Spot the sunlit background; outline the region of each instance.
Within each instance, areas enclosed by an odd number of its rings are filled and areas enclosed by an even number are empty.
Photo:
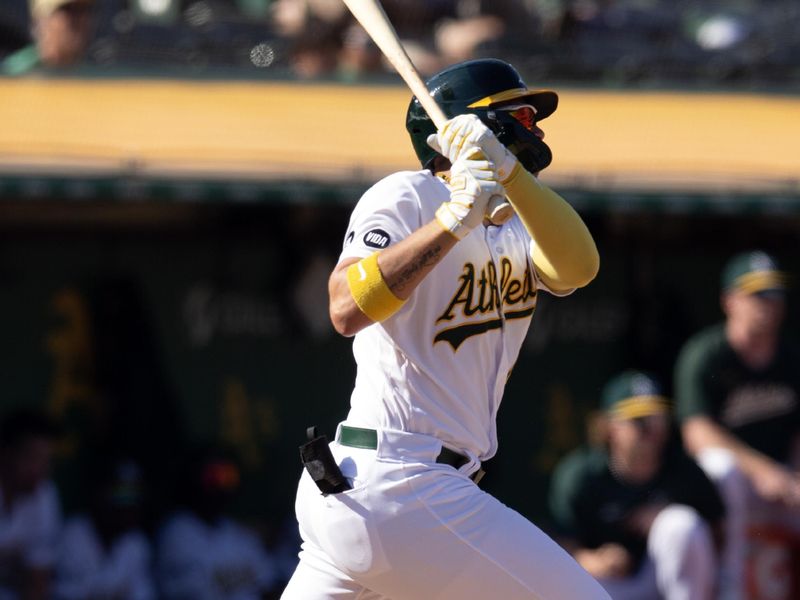
[[[349,340],[337,337],[328,322],[326,280],[340,249],[350,209],[370,183],[395,170],[418,168],[403,122],[410,93],[338,0],[98,0],[90,6],[87,45],[71,64],[48,64],[36,50],[37,32],[26,0],[0,2],[0,361],[1,406],[43,409],[63,427],[53,469],[65,514],[85,509],[89,500],[80,475],[94,453],[110,449],[138,461],[152,487],[149,528],[169,511],[174,469],[188,449],[202,443],[223,446],[237,458],[242,482],[229,512],[253,528],[289,575],[296,550],[292,504],[300,467],[298,451],[306,427],[317,424],[330,435],[346,413],[354,372]],[[559,91],[560,110],[543,123],[555,162],[541,177],[577,207],[599,242],[602,272],[590,287],[562,301],[543,298],[499,413],[500,451],[489,466],[484,487],[546,529],[549,522],[545,501],[549,474],[558,459],[586,438],[586,420],[598,403],[598,391],[609,377],[627,366],[652,370],[669,385],[679,346],[698,329],[719,320],[719,270],[733,252],[761,247],[782,259],[788,271],[800,277],[800,4],[794,1],[618,0],[388,0],[383,3],[417,67],[426,75],[468,58],[495,57],[514,63],[529,85]],[[797,299],[791,295],[789,327],[797,332]]]

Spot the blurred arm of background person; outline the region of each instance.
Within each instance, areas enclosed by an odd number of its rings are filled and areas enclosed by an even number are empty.
[[[531,39],[540,37],[541,24],[537,8],[529,2],[520,2],[516,0],[461,0],[455,3],[455,18],[442,19],[436,26],[435,37],[436,47],[445,64],[466,60],[485,54],[487,47],[500,44],[508,48],[530,48]]]
[[[682,424],[682,431],[686,448],[693,456],[709,448],[725,448],[733,453],[741,470],[751,481],[756,492],[766,500],[775,501],[782,501],[790,505],[800,506],[800,479],[797,473],[747,445],[721,427],[707,416],[695,416],[688,419]]]

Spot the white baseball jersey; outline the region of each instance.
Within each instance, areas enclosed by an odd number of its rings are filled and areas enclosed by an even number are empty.
[[[31,494],[17,499],[12,506],[5,506],[4,497],[0,489],[0,600],[14,599],[18,597],[14,589],[19,581],[20,567],[31,568],[49,568],[54,564],[57,539],[61,525],[61,516],[57,491],[52,482],[48,481],[43,483]]]
[[[406,304],[390,318],[361,330],[355,337],[353,349],[358,368],[347,424],[371,428],[382,428],[428,434],[441,440],[445,445],[485,461],[496,453],[497,441],[495,419],[506,381],[515,363],[535,309],[538,290],[547,289],[538,278],[530,258],[533,241],[517,216],[502,226],[479,226],[457,244],[421,283]],[[450,197],[445,182],[426,171],[395,173],[378,182],[363,195],[352,214],[340,259],[365,256],[396,243],[434,219],[436,209]]]
[[[151,570],[151,549],[146,537],[141,531],[130,531],[118,537],[109,548],[105,547],[90,519],[84,516],[71,518],[64,527],[56,569],[54,596],[59,600],[82,600],[88,598],[113,598],[121,600],[153,600],[156,596]]]
[[[478,227],[446,254],[396,314],[357,333],[353,347],[358,369],[347,425],[376,429],[375,449],[329,444],[334,458],[353,488],[337,494],[322,495],[306,469],[299,482],[296,509],[303,541],[299,564],[282,596],[286,600],[320,600],[332,598],[415,600],[419,598],[473,600],[490,598],[560,600],[610,599],[603,589],[561,548],[533,524],[476,485],[468,476],[497,450],[495,419],[506,381],[515,362],[535,308],[538,290],[542,290],[530,258],[532,239],[516,217],[501,227]],[[362,257],[396,243],[432,220],[436,209],[450,197],[446,184],[426,171],[394,173],[365,192],[353,213],[341,258]],[[436,462],[444,444],[472,459],[457,469]]]

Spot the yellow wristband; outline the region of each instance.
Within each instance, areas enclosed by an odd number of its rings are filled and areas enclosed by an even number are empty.
[[[376,252],[371,255],[352,265],[347,269],[347,275],[348,285],[352,296],[361,311],[373,321],[378,322],[385,320],[399,310],[405,302],[397,297],[388,287],[378,267],[378,256],[380,252]]]

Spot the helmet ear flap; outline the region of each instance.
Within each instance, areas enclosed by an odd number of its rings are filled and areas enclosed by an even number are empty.
[[[485,121],[487,125],[495,134],[500,142],[504,144],[516,157],[525,169],[532,173],[536,174],[551,164],[552,160],[552,153],[548,145],[537,136],[526,128],[511,115],[503,111],[488,110]]]

